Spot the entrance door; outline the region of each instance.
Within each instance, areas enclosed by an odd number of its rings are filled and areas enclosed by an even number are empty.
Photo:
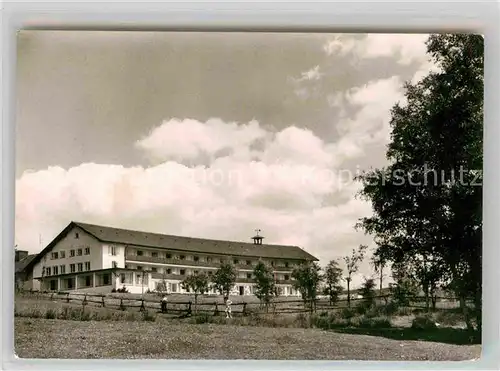
[[[244,287],[243,286],[239,286],[239,295],[244,295]]]

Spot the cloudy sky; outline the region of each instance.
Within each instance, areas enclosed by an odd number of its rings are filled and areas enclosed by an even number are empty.
[[[40,31],[22,31],[18,37],[16,173],[16,242],[19,248],[36,253],[72,220],[172,234],[210,238],[248,241],[258,227],[269,243],[299,245],[320,259],[321,265],[345,255],[361,244],[373,245],[372,239],[353,229],[358,218],[370,215],[370,205],[354,197],[360,186],[351,180],[356,171],[385,165],[385,147],[390,137],[389,125],[390,108],[403,98],[402,86],[405,81],[418,80],[432,68],[425,51],[427,35],[337,34],[187,33]],[[361,268],[357,280],[372,274],[367,261]]]

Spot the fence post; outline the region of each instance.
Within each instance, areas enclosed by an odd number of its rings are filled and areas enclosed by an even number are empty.
[[[87,295],[86,293],[82,302],[83,307],[84,306],[87,305]]]
[[[66,302],[69,303],[70,302],[69,295],[69,291],[67,294]]]
[[[120,302],[120,307],[119,305],[120,310],[124,311],[126,309],[123,303],[123,299],[121,297]]]
[[[243,307],[242,312],[243,316],[246,316],[247,315],[247,311],[246,309],[247,303],[245,303],[247,302],[243,303]]]
[[[54,292],[52,292],[51,295],[51,300],[53,300],[54,294]]]
[[[141,301],[141,305],[140,310],[141,312],[145,311],[144,300],[143,298]]]
[[[214,314],[214,316],[218,316],[219,314],[218,305],[216,301],[215,304],[215,308],[213,316]]]
[[[102,296],[102,307],[105,307],[105,303],[104,296]]]
[[[188,303],[187,316],[191,316],[191,307],[192,303],[190,300]]]

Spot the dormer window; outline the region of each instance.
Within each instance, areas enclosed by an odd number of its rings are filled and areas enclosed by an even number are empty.
[[[75,239],[79,239],[79,234],[77,231],[75,234]]]

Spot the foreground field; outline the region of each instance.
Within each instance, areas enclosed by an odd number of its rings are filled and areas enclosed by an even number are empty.
[[[341,360],[468,360],[480,357],[480,345],[471,345],[463,346],[421,341],[402,341],[364,335],[345,334],[315,329],[249,327],[243,326],[177,323],[168,321],[154,322],[143,322],[73,321],[24,318],[15,318],[15,348],[18,356],[24,358],[118,358],[122,359],[139,358],[174,359],[234,359]]]

